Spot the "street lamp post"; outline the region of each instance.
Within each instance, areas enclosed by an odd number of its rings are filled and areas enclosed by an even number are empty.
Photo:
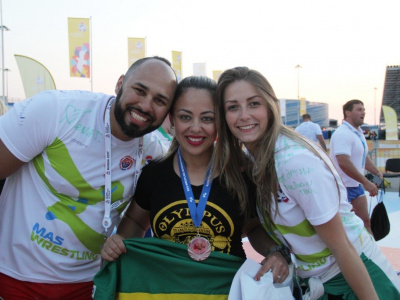
[[[377,125],[376,118],[376,93],[377,87],[374,87],[374,124]]]
[[[3,25],[2,10],[2,4],[1,0],[0,1],[0,24],[1,36],[2,54],[1,61],[2,59],[2,100],[6,105],[7,103],[5,97],[5,81],[4,74],[5,70],[4,63],[4,34],[3,36],[4,31],[9,31],[9,29],[7,26]]]
[[[298,95],[298,100],[300,100],[299,88],[300,82],[299,83],[300,72],[300,68],[302,68],[302,66],[298,64],[299,65],[297,65],[294,67],[298,69],[298,93],[297,97]]]
[[[5,84],[6,90],[6,94],[5,98],[8,103],[8,72],[12,71],[11,70],[7,68],[4,69],[4,70],[6,73],[5,72],[6,76],[6,80]]]

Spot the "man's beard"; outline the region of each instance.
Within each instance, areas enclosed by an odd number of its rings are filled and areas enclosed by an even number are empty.
[[[162,122],[158,125],[153,123],[148,127],[142,130],[140,130],[138,125],[133,123],[126,124],[125,121],[124,117],[126,112],[122,107],[120,102],[120,98],[123,92],[123,90],[122,85],[118,93],[115,101],[114,116],[121,129],[125,135],[134,138],[140,137],[155,130],[160,126]],[[137,109],[136,110],[145,115],[149,115],[138,109]],[[152,118],[150,117],[150,119],[154,119]]]

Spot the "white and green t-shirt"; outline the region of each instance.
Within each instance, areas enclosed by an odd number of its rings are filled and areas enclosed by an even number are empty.
[[[274,230],[273,234],[284,244],[288,245],[295,255],[299,268],[299,275],[303,278],[320,275],[327,271],[335,262],[335,258],[321,238],[317,234],[313,226],[324,224],[330,220],[339,212],[346,232],[350,242],[355,241],[360,235],[363,229],[363,221],[351,212],[352,206],[346,201],[347,193],[342,181],[328,156],[321,150],[313,145],[323,159],[319,158],[311,151],[285,136],[280,135],[276,144],[275,155],[275,166],[280,186],[278,193],[278,204],[279,212],[273,220],[278,230]],[[272,215],[275,215],[273,210]]]
[[[100,249],[105,239],[102,221],[104,214],[105,155],[104,116],[106,105],[112,96],[84,91],[48,91],[39,94],[32,98],[16,104],[8,113],[0,118],[0,138],[12,154],[26,163],[12,175],[8,177],[0,199],[0,272],[19,280],[46,283],[79,282],[91,281],[100,266]],[[112,202],[123,200],[123,204],[111,211],[111,217],[114,225],[119,219],[119,215],[126,206],[133,192],[135,164],[138,154],[139,138],[124,142],[112,136],[111,178],[112,182]],[[141,167],[148,161],[161,157],[164,153],[165,149],[152,134],[145,135]]]

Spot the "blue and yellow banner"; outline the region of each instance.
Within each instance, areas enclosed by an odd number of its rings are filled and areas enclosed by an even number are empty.
[[[198,76],[206,76],[206,63],[194,63],[193,66],[193,75]]]
[[[213,78],[217,83],[218,81],[218,80],[220,76],[222,73],[222,71],[220,70],[214,70],[213,73]]]
[[[172,51],[172,66],[176,74],[179,83],[181,81],[182,77],[182,52],[176,51]]]
[[[382,109],[384,114],[386,133],[386,140],[398,140],[398,130],[397,119],[397,115],[394,109],[388,106],[384,105],[383,104]]]
[[[307,113],[306,104],[306,100],[305,98],[301,98],[299,99],[300,103],[300,116],[302,117],[303,115]]]
[[[91,66],[90,39],[90,18],[68,18],[68,25],[69,47],[70,73],[70,77],[79,77],[90,78]]]
[[[135,62],[140,59],[145,57],[146,55],[146,38],[128,38],[128,68]]]

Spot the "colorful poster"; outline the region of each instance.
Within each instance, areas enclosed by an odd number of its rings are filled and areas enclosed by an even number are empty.
[[[217,83],[218,81],[218,80],[220,76],[222,73],[222,71],[220,70],[214,70],[213,73],[213,78]]]
[[[68,18],[68,25],[69,47],[70,73],[70,77],[79,77],[90,78],[91,67],[90,38],[90,18]]]
[[[282,117],[286,117],[286,99],[279,99],[280,113]]]
[[[386,140],[398,140],[398,130],[397,119],[397,115],[394,109],[388,106],[384,105],[383,104],[382,109],[384,114],[386,133]]]
[[[146,38],[128,38],[128,68],[135,62],[140,59],[145,57],[146,55]]]
[[[180,82],[182,78],[182,52],[176,51],[172,51],[172,66],[174,70],[178,80],[178,82]]]
[[[198,76],[206,76],[206,63],[194,63],[193,66],[193,75]]]
[[[303,115],[307,113],[306,110],[306,99],[304,98],[300,98],[300,117],[304,116]]]
[[[15,56],[20,73],[25,93],[26,98],[30,98],[36,94],[42,91],[47,90],[55,90],[56,88],[54,81],[52,76],[48,70],[44,65],[33,59],[25,56],[19,55],[13,55]]]

